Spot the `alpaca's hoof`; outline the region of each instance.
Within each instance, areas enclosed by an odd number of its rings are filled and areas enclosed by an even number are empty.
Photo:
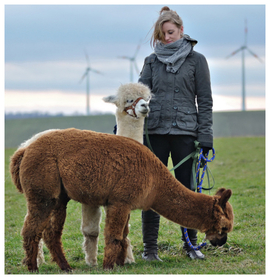
[[[128,256],[125,258],[125,262],[123,263],[127,264],[131,264],[136,262],[135,261],[133,257],[132,255],[132,257]]]
[[[70,267],[62,270],[65,272],[68,273],[73,273],[73,269]]]
[[[68,263],[69,262],[63,261],[65,262],[58,263],[59,266],[61,270],[67,273],[69,273],[73,272],[73,270]]]
[[[127,254],[125,260],[125,264],[130,264],[135,263],[135,262],[132,250],[133,246],[132,246],[129,238],[126,238],[128,245],[127,250]]]
[[[86,255],[85,257],[85,261],[87,265],[91,266],[95,266],[98,265],[97,260],[97,258],[92,256],[91,258],[90,256]]]
[[[109,271],[113,270],[114,264],[108,263],[103,263],[103,270],[105,271]]]
[[[28,265],[28,271],[32,273],[39,273],[39,271],[38,267],[33,267],[32,265]]]
[[[91,259],[87,257],[85,259],[87,265],[91,266],[89,267],[97,266],[98,265],[97,260],[98,259]]]
[[[27,258],[25,258],[22,260],[22,264],[27,266],[28,271],[33,273],[37,273],[39,272],[37,264],[28,263]]]

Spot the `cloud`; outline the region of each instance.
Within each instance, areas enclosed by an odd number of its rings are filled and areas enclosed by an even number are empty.
[[[47,91],[7,91],[5,95],[5,113],[14,112],[34,112],[32,111],[48,112],[54,114],[62,112],[67,115],[76,114],[74,113],[85,114],[86,112],[86,94],[77,94],[77,92]],[[241,110],[242,99],[240,93],[239,96],[222,95],[223,91],[221,89],[220,94],[213,94],[213,110],[218,111]],[[111,94],[115,94],[115,90],[107,90],[109,91],[90,94],[90,109],[91,113],[99,112],[108,113],[115,113],[115,106],[104,102],[102,98]],[[266,105],[264,96],[257,97],[247,96],[246,101],[246,108],[249,110],[258,110],[265,109]]]
[[[239,96],[230,96],[214,95],[213,98],[213,111],[217,112],[218,111],[230,111],[241,110],[242,108],[242,98]],[[246,110],[265,110],[266,106],[265,99],[265,97],[247,97],[246,100]]]
[[[40,95],[40,104],[42,107],[46,102],[41,101],[49,95],[53,103],[54,93],[56,101],[61,94],[84,99],[85,91],[85,81],[79,82],[86,69],[85,51],[88,53],[91,67],[102,72],[103,76],[90,72],[90,94],[98,98],[109,92],[115,92],[120,84],[130,82],[130,68],[129,61],[117,58],[122,55],[130,56],[134,54],[138,44],[142,39],[142,44],[137,57],[137,63],[140,70],[143,66],[144,58],[153,52],[149,44],[153,25],[157,17],[162,5],[5,5],[5,86],[7,98],[16,91],[16,100],[22,95],[22,103],[29,107],[23,100],[26,92]],[[239,53],[227,60],[224,58],[242,45],[244,41],[244,23],[246,18],[248,23],[248,45],[258,56],[264,60],[265,54],[265,5],[170,5],[171,9],[176,10],[183,19],[185,32],[200,42],[194,48],[205,55],[209,64],[213,91],[213,95],[228,96],[241,96],[241,54]],[[248,96],[265,96],[265,65],[257,61],[254,57],[246,53],[246,88]],[[137,81],[138,75],[133,80]]]
[[[47,61],[29,62],[6,63],[5,73],[6,75],[6,90],[36,90],[40,91],[47,90],[58,90],[70,92],[71,91],[81,94],[85,94],[85,80],[80,82],[81,78],[85,72],[87,65],[86,61],[83,56],[80,60]],[[90,72],[90,90],[96,93],[101,89],[105,91],[112,89],[116,90],[121,84],[126,83],[130,81],[130,63],[128,60],[120,59],[115,56],[111,58],[95,58],[90,60],[90,67],[101,72],[103,74],[98,74],[94,72]],[[212,86],[218,88],[223,88],[227,93],[224,95],[238,95],[241,90],[241,82],[242,76],[241,69],[241,55],[239,55],[227,60],[223,58],[208,59],[211,76]],[[264,95],[265,77],[265,65],[256,60],[254,57],[246,56],[246,85],[250,95]],[[137,64],[141,70],[143,63],[143,59],[138,59]],[[134,70],[134,82],[138,81],[138,76]],[[213,90],[216,93],[221,90]]]
[[[86,47],[94,55],[102,55],[106,57],[117,44],[124,45],[119,49],[124,49],[127,42],[135,46],[141,38],[147,42],[151,36],[151,29],[158,16],[161,5],[5,5],[5,31],[6,60],[45,60],[49,58],[67,59],[71,56],[75,57],[80,55],[82,49]],[[203,47],[212,46],[234,45],[237,47],[244,42],[244,20],[248,18],[249,45],[256,43],[265,44],[265,5],[170,5],[170,7],[178,12],[183,19],[185,32],[199,41],[199,45]]]
[[[58,90],[77,91],[79,94],[85,91],[85,80],[81,81],[82,76],[85,72],[88,63],[84,60],[72,61],[64,61],[26,62],[10,63],[6,63],[5,71],[6,77],[6,89],[10,90],[14,89],[19,90]],[[105,88],[114,88],[120,86],[121,83],[129,82],[129,70],[130,68],[129,61],[116,58],[108,59],[92,59],[90,65],[91,68],[100,72],[100,74],[90,71],[90,84],[91,90],[96,90],[101,87]],[[136,83],[138,76],[134,80]]]
[[[10,91],[6,91],[5,98],[5,113],[14,112],[31,112],[35,111],[46,112],[53,114],[62,113],[69,115],[77,113],[82,114],[86,114],[86,94],[77,94],[77,92],[66,92],[54,90],[54,91]],[[105,103],[102,99],[103,97],[116,93],[112,91],[108,91],[101,94],[96,95],[90,94],[90,109],[91,113],[99,112],[106,113],[115,113],[115,106],[109,103]]]

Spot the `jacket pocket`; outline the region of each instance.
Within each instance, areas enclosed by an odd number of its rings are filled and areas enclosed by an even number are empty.
[[[153,129],[157,127],[159,123],[160,119],[161,109],[161,105],[153,105],[155,106],[150,106],[150,111],[148,119],[148,129]]]
[[[178,107],[176,122],[179,128],[190,131],[196,131],[198,127],[197,118],[197,111],[195,108],[181,107],[179,109]]]

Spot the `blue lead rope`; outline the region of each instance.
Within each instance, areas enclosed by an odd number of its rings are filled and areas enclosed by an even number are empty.
[[[205,173],[207,169],[207,162],[212,162],[215,158],[215,151],[213,147],[212,150],[213,155],[211,159],[208,159],[209,151],[206,155],[206,157],[204,157],[203,153],[203,149],[200,150],[200,154],[199,155],[197,169],[196,176],[196,180],[198,183],[197,188],[197,192],[200,193],[201,193],[202,189],[202,185]],[[201,162],[203,159],[205,163],[204,164],[203,171],[202,173],[200,183],[199,181],[199,177]]]
[[[207,162],[212,162],[215,158],[215,151],[213,147],[212,150],[213,155],[211,159],[208,159],[208,156],[209,152],[208,152],[205,158],[203,154],[203,149],[200,150],[200,152],[198,160],[196,176],[197,186],[197,192],[200,193],[202,192],[202,185],[204,177],[207,167]],[[208,244],[205,242],[202,243],[197,246],[193,246],[189,238],[187,228],[184,228],[184,235],[187,243],[191,249],[195,250],[199,250]],[[204,165],[203,170],[200,181],[199,182],[199,177],[201,162],[203,159],[204,161]]]
[[[207,245],[207,243],[205,242],[202,243],[197,246],[193,246],[191,242],[190,241],[188,234],[188,232],[186,228],[184,228],[184,234],[186,241],[186,242],[189,246],[191,249],[195,250],[199,250],[203,247]]]

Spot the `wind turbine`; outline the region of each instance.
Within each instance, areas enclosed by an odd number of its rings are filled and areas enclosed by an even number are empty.
[[[230,58],[231,57],[237,53],[241,51],[242,51],[242,111],[245,111],[246,109],[246,101],[245,82],[245,50],[247,50],[247,51],[261,62],[263,63],[263,61],[253,52],[247,47],[247,31],[248,33],[247,26],[247,20],[245,20],[245,30],[244,35],[245,33],[244,41],[244,45],[239,48],[226,57],[226,59]]]
[[[139,74],[139,70],[135,60],[140,48],[141,44],[142,43],[139,43],[133,56],[132,57],[128,56],[119,56],[118,58],[126,59],[130,61],[130,82],[133,82],[133,69],[134,67],[137,73],[138,74]]]
[[[86,79],[86,114],[89,115],[90,115],[90,85],[89,83],[90,79],[89,75],[90,71],[94,72],[98,74],[102,74],[101,72],[94,69],[90,67],[89,58],[87,53],[85,51],[85,54],[87,65],[85,72],[82,77],[80,81],[81,83],[85,77]]]

